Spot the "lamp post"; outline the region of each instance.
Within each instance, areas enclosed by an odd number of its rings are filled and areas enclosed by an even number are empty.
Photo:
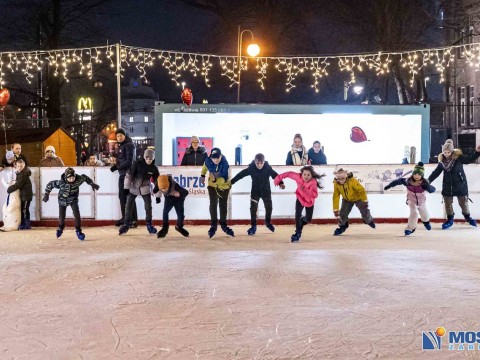
[[[245,32],[249,32],[252,38],[252,43],[248,45],[247,50],[247,54],[252,57],[257,57],[260,52],[260,48],[257,44],[253,43],[254,39],[254,35],[253,35],[252,31],[247,29],[241,30],[241,26],[239,24],[238,29],[237,49],[238,59],[237,63],[238,67],[238,78],[237,99],[237,103],[241,102],[240,101],[240,97],[241,75],[241,68],[242,70],[241,61],[242,51],[243,39],[243,35]]]

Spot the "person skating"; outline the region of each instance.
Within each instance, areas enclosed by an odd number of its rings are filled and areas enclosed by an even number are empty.
[[[228,199],[231,183],[228,179],[228,175],[229,165],[227,160],[222,154],[220,148],[213,148],[209,157],[207,157],[201,171],[201,181],[204,186],[205,182],[205,177],[207,172],[209,172],[208,186],[207,186],[210,202],[209,208],[211,220],[211,226],[208,232],[209,237],[211,238],[216,234],[218,223],[218,211],[217,207],[219,206],[220,210],[220,224],[223,231],[230,236],[234,237],[234,232],[227,224],[227,219]]]
[[[448,229],[453,226],[454,222],[453,197],[456,197],[466,222],[475,227],[477,226],[475,219],[471,217],[469,208],[468,185],[467,179],[464,171],[463,164],[467,164],[475,162],[480,157],[480,146],[477,146],[476,151],[464,156],[460,149],[455,149],[452,140],[448,138],[442,148],[442,152],[438,157],[439,162],[437,166],[427,179],[431,184],[443,171],[442,192],[447,220],[442,225],[442,229]]]
[[[292,172],[287,172],[280,174],[276,177],[274,182],[276,186],[280,185],[283,179],[289,178],[295,181],[297,185],[296,195],[295,214],[296,229],[294,234],[291,237],[291,242],[298,242],[301,238],[303,227],[311,221],[313,216],[314,206],[315,201],[318,196],[318,188],[323,189],[322,181],[321,181],[325,174],[320,175],[315,172],[312,166],[308,165],[301,168],[300,173]],[[304,207],[306,215],[302,217],[302,214]]]
[[[80,175],[76,174],[73,168],[68,167],[62,175],[60,180],[55,180],[51,181],[46,185],[45,192],[43,199],[44,202],[48,202],[51,191],[55,188],[59,189],[58,199],[59,209],[59,225],[56,233],[57,239],[61,236],[65,227],[65,219],[67,207],[70,206],[73,212],[75,220],[75,228],[77,237],[80,241],[85,239],[85,235],[82,231],[80,213],[78,205],[79,189],[81,185],[85,182],[92,187],[93,190],[98,190],[100,186],[93,182],[91,178],[84,174]]]
[[[426,202],[426,196],[425,192],[433,193],[436,189],[424,178],[424,174],[425,170],[423,162],[419,162],[414,168],[412,174],[408,179],[402,177],[391,182],[383,189],[387,190],[398,185],[404,185],[407,189],[407,203],[410,209],[410,214],[408,220],[407,226],[404,232],[406,236],[410,235],[415,232],[418,220],[418,214],[420,214],[421,221],[427,230],[431,230],[430,218]]]
[[[137,196],[141,196],[144,201],[146,216],[146,223],[148,234],[156,234],[157,230],[152,223],[152,202],[151,189],[150,185],[152,181],[155,185],[159,176],[159,171],[154,162],[155,156],[154,150],[146,149],[144,152],[143,158],[134,162],[129,172],[126,174],[124,186],[129,192],[127,199],[124,224],[119,228],[119,236],[127,233],[131,226],[133,208],[135,207],[135,200]],[[155,186],[154,192],[158,191]]]
[[[251,176],[252,182],[250,204],[251,226],[247,231],[248,235],[255,235],[257,228],[257,212],[260,199],[263,201],[265,208],[265,225],[270,231],[274,232],[275,228],[271,222],[271,218],[273,207],[272,202],[270,182],[269,178],[275,179],[278,173],[272,169],[268,162],[266,162],[263,154],[259,153],[249,165],[247,168],[239,172],[231,181],[232,185],[247,176]],[[285,187],[283,181],[279,185],[283,190]]]
[[[373,228],[377,227],[376,226],[369,210],[367,194],[365,189],[353,175],[352,173],[341,168],[334,172],[335,178],[334,177],[333,208],[334,215],[338,220],[339,227],[334,231],[334,235],[341,235],[349,226],[348,221],[348,217],[354,205],[359,209],[363,222]],[[342,204],[340,210],[339,207],[340,197],[342,197]]]
[[[169,226],[169,213],[173,207],[177,215],[177,219],[175,229],[177,231],[185,237],[189,237],[189,232],[184,227],[184,205],[185,199],[188,195],[188,190],[187,190],[174,181],[171,175],[160,175],[156,184],[159,190],[159,194],[164,194],[164,204],[162,228],[158,231],[157,236],[159,238],[163,238],[168,234]],[[157,197],[157,203],[160,203],[160,197]]]

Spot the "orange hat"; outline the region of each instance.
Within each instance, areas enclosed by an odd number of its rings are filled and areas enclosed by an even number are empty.
[[[158,186],[161,189],[168,189],[170,185],[170,183],[167,175],[160,175],[157,180]]]

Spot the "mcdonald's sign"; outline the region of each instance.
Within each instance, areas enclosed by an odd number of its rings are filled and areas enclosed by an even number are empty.
[[[90,113],[88,112],[93,112],[93,108],[92,99],[89,97],[81,97],[78,102],[78,104],[77,108],[79,112]]]

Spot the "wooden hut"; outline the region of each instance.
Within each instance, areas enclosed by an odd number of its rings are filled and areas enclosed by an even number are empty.
[[[8,130],[6,134],[7,140],[7,148],[10,149],[13,143],[20,143],[22,147],[22,153],[27,158],[29,165],[34,167],[39,166],[39,162],[44,156],[45,148],[50,145],[54,146],[56,155],[60,157],[66,166],[73,166],[77,165],[76,156],[75,141],[66,130],[59,128],[30,128],[28,129],[22,129]],[[5,146],[5,133],[0,129],[0,144]],[[0,153],[4,155],[5,151],[4,148]]]

